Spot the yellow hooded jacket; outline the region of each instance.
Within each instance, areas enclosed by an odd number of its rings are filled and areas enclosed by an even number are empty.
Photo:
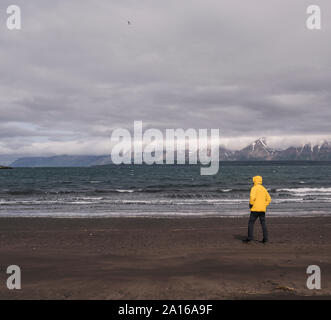
[[[251,189],[250,194],[250,204],[252,205],[251,210],[251,211],[260,212],[266,212],[266,207],[270,204],[271,200],[271,198],[268,192],[262,184],[262,177],[260,176],[254,176],[253,179],[254,185]]]

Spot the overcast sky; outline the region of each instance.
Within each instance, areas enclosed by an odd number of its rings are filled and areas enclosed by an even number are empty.
[[[6,9],[13,1],[2,0],[0,6],[0,155],[99,154],[107,154],[109,150],[109,137],[112,129],[119,127],[131,129],[135,120],[142,120],[146,127],[161,128],[219,128],[227,146],[240,147],[257,137],[266,136],[273,146],[331,138],[331,2],[318,0],[229,0],[225,1],[215,0],[102,0],[94,1],[68,0],[46,1],[42,0],[14,1],[22,9],[22,31],[9,31],[6,27]],[[312,32],[306,28],[307,6],[313,3],[321,6],[322,14],[322,30]]]

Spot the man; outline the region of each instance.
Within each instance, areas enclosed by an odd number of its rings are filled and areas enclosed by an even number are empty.
[[[265,220],[265,215],[267,206],[271,203],[271,198],[268,192],[262,184],[262,176],[254,176],[253,179],[254,185],[251,189],[250,194],[250,208],[251,212],[248,227],[248,239],[243,240],[246,244],[253,240],[254,224],[257,218],[259,217],[263,232],[263,238],[262,242],[264,243],[268,242],[268,234],[266,225]]]

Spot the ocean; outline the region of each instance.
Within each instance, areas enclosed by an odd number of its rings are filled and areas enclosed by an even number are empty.
[[[16,168],[12,170],[0,170],[0,217],[96,217],[119,216],[226,216],[237,217],[249,214],[249,194],[253,176],[260,174],[263,178],[263,184],[269,191],[272,198],[267,214],[273,216],[314,216],[331,214],[331,163],[291,162],[237,162],[221,163],[219,174],[212,176],[200,176],[200,166],[190,165],[117,165],[77,168]]]

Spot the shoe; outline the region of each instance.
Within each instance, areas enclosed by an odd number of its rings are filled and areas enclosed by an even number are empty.
[[[263,238],[262,243],[264,243],[264,244],[268,242],[268,240],[264,239]]]
[[[243,243],[250,243],[251,241],[251,240],[247,238],[247,239],[242,240]]]

